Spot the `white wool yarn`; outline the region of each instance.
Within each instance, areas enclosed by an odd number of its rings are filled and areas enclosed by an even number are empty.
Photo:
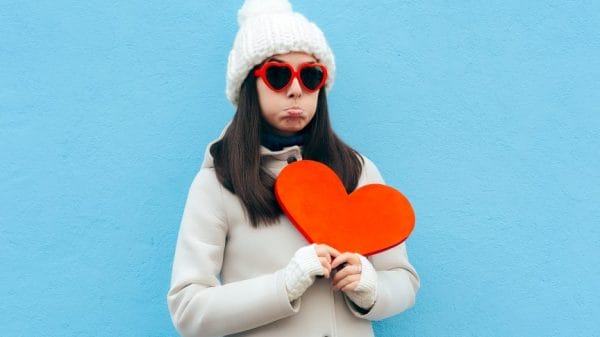
[[[293,10],[291,5],[288,1],[272,0],[247,0],[239,10],[238,13],[238,23],[240,27],[245,23],[248,18],[255,16],[267,14],[280,13],[291,13]]]
[[[226,95],[233,105],[237,106],[241,84],[252,69],[269,57],[273,55],[291,52],[305,52],[313,55],[328,68],[328,78],[325,86],[327,90],[331,89],[335,75],[335,65],[334,56],[322,32],[317,25],[309,21],[301,14],[293,11],[291,4],[286,0],[246,0],[238,12],[238,22],[240,26],[228,59],[226,82]]]

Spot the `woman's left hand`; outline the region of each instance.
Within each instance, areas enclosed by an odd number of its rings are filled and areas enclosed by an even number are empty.
[[[362,271],[362,266],[359,254],[346,252],[336,257],[332,262],[331,267],[334,269],[341,265],[345,264],[342,269],[337,271],[332,281],[334,289],[346,292],[355,290],[359,284]]]

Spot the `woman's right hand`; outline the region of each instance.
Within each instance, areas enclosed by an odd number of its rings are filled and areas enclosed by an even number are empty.
[[[285,283],[289,300],[293,301],[300,297],[314,282],[317,276],[322,276],[329,278],[331,274],[331,263],[332,259],[340,255],[338,251],[328,245],[322,244],[314,244],[298,249],[284,270]]]
[[[325,244],[313,244],[314,248],[322,267],[323,275],[325,278],[329,278],[331,276],[331,272],[332,268],[331,263],[333,259],[340,255],[340,252],[336,250],[336,249]]]

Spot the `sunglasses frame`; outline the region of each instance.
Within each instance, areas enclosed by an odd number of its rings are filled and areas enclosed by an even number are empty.
[[[276,92],[280,92],[286,90],[293,83],[293,79],[297,78],[300,85],[304,91],[311,93],[315,92],[322,88],[327,80],[328,75],[326,66],[320,63],[304,63],[299,66],[297,70],[290,64],[286,62],[269,61],[265,63],[258,69],[254,73],[255,77],[260,77],[265,84],[272,90]],[[287,67],[291,72],[291,76],[287,84],[283,87],[279,89],[274,88],[271,84],[267,78],[267,69],[273,66],[280,67]],[[301,71],[305,68],[310,68],[312,67],[320,67],[323,71],[323,77],[321,81],[314,90],[306,87],[300,76]]]

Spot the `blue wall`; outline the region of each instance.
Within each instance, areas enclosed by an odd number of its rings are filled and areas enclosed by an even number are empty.
[[[416,229],[408,244],[411,258],[423,280],[416,307],[406,313],[375,324],[377,336],[600,336],[600,266],[600,4],[596,1],[533,2],[513,1],[480,2],[406,1],[329,2],[297,1],[294,7],[322,26],[338,59],[338,76],[330,97],[334,125],[340,136],[377,163],[387,181],[412,199],[418,217]],[[177,231],[188,188],[201,160],[205,146],[234,114],[224,94],[226,58],[238,27],[234,16],[243,1],[4,1],[0,1],[0,312],[1,336],[176,336],[165,303]]]

